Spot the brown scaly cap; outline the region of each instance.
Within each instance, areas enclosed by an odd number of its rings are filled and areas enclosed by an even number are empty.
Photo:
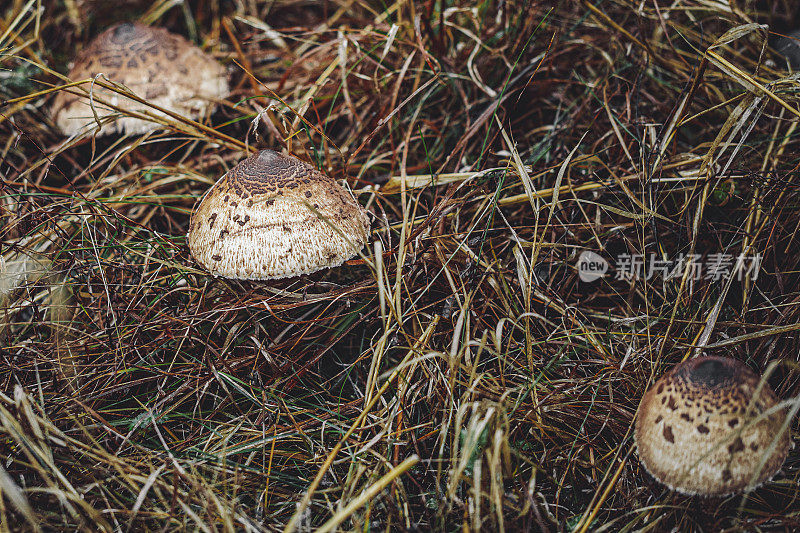
[[[94,77],[101,72],[113,82],[124,85],[140,97],[158,106],[188,117],[202,115],[208,108],[211,100],[224,98],[229,91],[224,67],[208,55],[181,36],[173,34],[162,28],[149,27],[138,23],[123,23],[112,27],[97,36],[75,59],[69,78],[75,81]],[[65,134],[72,135],[96,123],[88,97],[76,95],[61,91],[54,100],[54,120]],[[99,134],[120,133],[138,134],[161,127],[156,123],[129,117],[121,117],[113,123],[102,128]],[[86,89],[117,106],[134,111],[146,110],[158,113],[153,109],[96,85],[91,90],[87,84]],[[95,100],[95,108],[100,119],[116,112]]]
[[[367,242],[369,225],[366,213],[350,194],[333,179],[301,160],[269,150],[265,150],[242,161],[219,180],[205,195],[192,215],[187,239],[193,258],[212,274],[229,278],[262,280],[290,277],[338,266],[358,253]]]
[[[782,466],[790,447],[789,431],[779,434],[786,415],[784,410],[759,419],[762,414],[777,403],[776,395],[766,382],[755,399],[760,379],[748,366],[734,359],[722,357],[699,357],[679,364],[661,378],[645,395],[638,410],[635,428],[635,438],[641,462],[650,474],[671,489],[682,493],[709,496],[721,496],[752,489],[772,478]],[[777,437],[776,445],[770,453],[771,442]],[[763,469],[758,467],[768,453]]]

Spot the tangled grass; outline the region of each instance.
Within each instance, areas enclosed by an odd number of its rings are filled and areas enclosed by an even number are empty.
[[[0,283],[0,528],[5,530],[212,531],[344,530],[715,531],[726,529],[785,531],[800,529],[800,460],[795,450],[773,482],[747,495],[712,501],[672,494],[647,477],[634,452],[631,427],[639,400],[653,379],[682,359],[704,351],[738,358],[764,373],[781,399],[797,398],[800,307],[798,76],[772,46],[799,12],[790,2],[724,2],[716,0],[539,2],[219,0],[106,3],[90,0],[9,0],[0,11],[0,251],[3,273]],[[341,269],[275,282],[240,282],[209,277],[191,260],[185,241],[189,214],[201,194],[250,150],[267,147],[289,151],[347,183],[372,215],[372,245]],[[122,20],[141,20],[187,36],[228,67],[233,93],[202,120],[152,116],[164,129],[141,136],[63,138],[49,116],[54,92],[64,89],[69,59],[104,27]],[[705,262],[717,254],[761,256],[761,270],[719,279],[656,276],[625,279],[615,259],[625,253],[663,260],[695,255]],[[613,264],[607,276],[590,283],[581,281],[575,264],[581,251],[592,250]]]

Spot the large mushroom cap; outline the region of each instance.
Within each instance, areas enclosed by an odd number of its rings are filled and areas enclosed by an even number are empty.
[[[767,383],[760,384],[759,376],[738,360],[722,357],[699,357],[679,364],[666,374],[645,394],[638,411],[635,429],[635,438],[641,463],[660,482],[681,493],[720,496],[752,489],[770,479],[781,467],[788,453],[791,441],[788,431],[780,433],[787,413],[783,410],[763,416],[777,401],[774,393]]]
[[[192,215],[188,235],[188,244],[194,259],[214,275],[239,279],[274,279],[300,275],[339,265],[359,252],[367,241],[369,222],[365,212],[350,194],[333,179],[297,158],[282,155],[271,150],[265,150],[242,161],[219,180],[205,195]]]
[[[210,104],[209,100],[224,98],[229,90],[224,67],[184,38],[161,28],[150,27],[136,23],[124,23],[109,28],[94,39],[76,58],[68,76],[75,81],[94,77],[101,73],[114,82],[122,84],[138,96],[153,104],[185,116],[196,116],[205,113]],[[61,91],[54,100],[54,120],[65,134],[72,135],[96,123],[88,97]],[[157,123],[130,117],[121,117],[112,124],[101,129],[100,133],[126,133],[139,134],[160,127]],[[97,85],[87,87],[95,95],[127,110],[158,112],[153,109]],[[100,119],[117,112],[95,100],[93,105]]]

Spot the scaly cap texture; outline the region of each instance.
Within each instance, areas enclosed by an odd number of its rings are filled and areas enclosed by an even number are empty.
[[[722,357],[698,357],[679,364],[666,374],[645,394],[638,411],[635,429],[635,438],[641,463],[656,479],[670,488],[681,493],[720,496],[751,489],[770,479],[782,467],[791,443],[788,431],[778,435],[787,413],[780,411],[759,419],[765,411],[778,402],[769,384],[763,383],[759,392],[759,377],[744,364],[734,359]],[[777,435],[777,444],[770,453],[769,447]],[[763,469],[758,467],[768,453]]]
[[[337,266],[358,253],[367,242],[369,223],[366,213],[350,194],[333,179],[301,160],[269,150],[265,150],[242,161],[218,181],[205,195],[192,215],[188,235],[188,245],[196,261],[213,274],[229,278],[265,280],[295,276]]]
[[[123,23],[112,27],[100,34],[77,56],[68,76],[74,81],[94,77],[100,73],[112,81],[124,85],[138,96],[158,106],[188,117],[202,115],[209,108],[210,100],[224,98],[229,91],[224,67],[189,41],[162,28],[151,27],[136,23]],[[61,91],[54,100],[54,121],[65,134],[72,135],[96,124],[88,97],[76,95]],[[157,123],[130,117],[122,117],[110,124],[104,125],[99,134],[123,133],[140,134],[160,127]],[[147,110],[154,113],[158,112],[130,99],[96,85],[91,88],[87,85],[87,90],[117,106],[134,111]],[[100,119],[116,112],[94,100],[94,107]]]

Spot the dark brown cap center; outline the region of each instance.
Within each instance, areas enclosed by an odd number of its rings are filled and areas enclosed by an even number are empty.
[[[113,29],[111,37],[112,41],[116,43],[124,43],[130,41],[136,34],[136,28],[134,24],[130,23],[122,23]]]
[[[736,369],[726,361],[722,359],[714,357],[703,357],[695,360],[693,364],[686,365],[680,369],[679,374],[688,381],[701,386],[711,388],[717,387],[731,382],[735,377],[736,373]]]

